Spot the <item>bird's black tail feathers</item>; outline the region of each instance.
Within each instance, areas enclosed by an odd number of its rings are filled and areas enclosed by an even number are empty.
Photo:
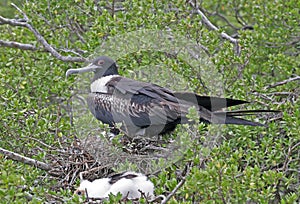
[[[187,101],[197,103],[198,105],[203,107],[211,111],[214,111],[219,110],[223,108],[229,107],[242,104],[249,103],[249,102],[241,100],[231,99],[227,98],[215,97],[205,96],[201,96],[197,94],[188,92],[176,92],[173,94],[177,97],[176,98]]]
[[[281,111],[267,110],[235,110],[237,111],[218,112],[213,112],[213,115],[217,117],[218,118],[223,118],[223,120],[220,120],[220,124],[232,124],[241,125],[258,126],[262,126],[266,127],[268,126],[261,123],[252,121],[249,120],[236,117],[237,116],[242,116],[257,115],[263,113],[277,113]],[[218,120],[216,120],[216,123],[218,123]]]
[[[208,123],[223,124],[247,125],[252,126],[267,126],[261,123],[252,121],[245,119],[239,118],[239,116],[243,116],[256,115],[263,113],[277,113],[281,111],[267,110],[247,110],[225,111],[220,111],[221,109],[237,105],[250,103],[246,101],[219,97],[201,96],[194,93],[186,92],[175,92],[174,96],[175,95],[178,99],[191,102],[210,111],[212,111],[212,116],[209,122],[207,119],[201,118],[200,120]],[[200,112],[200,118],[201,116],[201,110]]]

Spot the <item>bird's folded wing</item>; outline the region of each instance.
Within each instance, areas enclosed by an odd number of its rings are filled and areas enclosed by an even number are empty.
[[[201,96],[197,94],[189,92],[174,92],[174,96],[178,98],[179,99],[188,101],[193,102],[198,105],[203,107],[211,111],[214,111],[219,110],[223,108],[229,107],[246,103],[248,103],[247,101],[232,99],[219,97],[205,96]]]
[[[122,77],[114,77],[113,79],[109,81],[106,85],[111,92],[109,93],[113,94],[114,91],[118,91],[120,93],[124,94],[124,96],[140,95],[144,95],[148,97],[149,101],[151,99],[164,99],[173,102],[177,102],[177,100],[172,91],[166,88],[150,83],[142,82]]]
[[[115,77],[113,80],[109,81],[106,85],[110,91],[113,96],[117,98],[125,98],[129,100],[130,104],[128,107],[128,112],[130,116],[134,119],[134,124],[141,126],[160,124],[171,121],[176,120],[179,116],[180,112],[180,108],[177,99],[173,94],[173,92],[165,88],[149,83],[135,81],[127,78],[119,77]]]

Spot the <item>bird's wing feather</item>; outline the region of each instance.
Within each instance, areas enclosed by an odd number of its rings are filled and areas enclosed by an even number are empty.
[[[130,179],[137,177],[139,176],[135,173],[135,174],[133,173],[123,172],[121,173],[115,174],[110,177],[109,176],[110,180],[109,183],[112,184],[116,183],[118,181],[123,178]]]
[[[174,92],[174,95],[179,99],[180,99],[192,102],[193,102],[211,111],[221,110],[220,109],[241,104],[248,103],[247,101],[233,99],[218,97],[205,96],[201,96],[197,94],[188,92]]]
[[[142,82],[137,81],[126,78],[120,77],[115,77],[106,84],[108,88],[109,92],[117,98],[127,98],[130,102],[130,106],[128,106],[128,111],[135,125],[142,127],[149,125],[162,124],[167,122],[176,120],[180,116],[179,107],[176,97],[174,97],[173,92],[167,89],[154,84]]]
[[[92,114],[99,120],[100,120],[105,123],[111,125],[109,126],[113,126],[116,121],[114,120],[117,119],[113,117],[111,105],[110,103],[106,102],[109,98],[109,95],[105,94],[93,93],[89,93],[87,100],[88,106]]]
[[[159,86],[155,84],[137,81],[119,76],[120,77],[115,77],[106,84],[109,90],[114,91],[116,90],[123,94],[129,95],[140,94],[147,96],[148,99],[155,99],[160,98],[173,102],[177,102],[177,100],[172,91],[166,88]]]

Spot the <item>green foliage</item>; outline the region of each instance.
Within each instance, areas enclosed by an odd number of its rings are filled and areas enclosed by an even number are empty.
[[[299,166],[300,136],[299,131],[300,123],[299,80],[273,87],[269,85],[300,75],[299,42],[299,1],[241,1],[199,1],[199,6],[220,31],[211,31],[201,21],[201,17],[195,13],[191,14],[193,9],[184,1],[152,1],[148,0],[114,1],[71,1],[61,0],[45,1],[27,1],[22,4],[15,1],[30,19],[30,23],[44,36],[47,41],[63,55],[74,55],[61,49],[76,50],[86,57],[95,52],[101,44],[117,36],[143,29],[156,30],[168,30],[206,47],[214,66],[200,67],[204,73],[184,58],[178,58],[160,50],[150,50],[144,49],[122,56],[117,60],[123,75],[144,81],[148,81],[177,90],[188,90],[203,94],[220,94],[214,89],[219,88],[217,81],[222,84],[221,89],[225,96],[257,102],[246,106],[253,109],[266,108],[283,111],[282,118],[270,123],[268,128],[258,127],[227,126],[215,127],[196,123],[192,126],[182,125],[169,137],[174,138],[179,134],[183,144],[187,147],[182,160],[175,166],[164,169],[156,176],[151,178],[156,187],[155,194],[169,194],[179,182],[177,171],[183,169],[186,162],[194,162],[185,184],[177,192],[169,203],[269,203],[273,202],[288,203],[298,203],[300,193]],[[72,142],[75,131],[71,126],[68,108],[72,87],[76,87],[76,80],[65,79],[65,72],[68,68],[82,66],[82,64],[62,62],[46,52],[36,52],[0,47],[0,147],[47,162],[46,156],[51,150],[40,142],[59,148],[61,140]],[[73,196],[72,189],[51,189],[55,184],[45,173],[35,168],[11,161],[0,154],[0,200],[6,203],[43,203],[58,197],[62,203],[80,203],[78,196]],[[41,47],[34,35],[27,28],[0,25],[0,39],[32,44]],[[22,18],[21,14],[9,6],[9,1],[2,1],[0,8],[0,15],[9,18]],[[234,54],[234,45],[220,37],[221,32],[239,36],[240,56]],[[120,202],[120,197],[109,197],[108,203]],[[209,79],[210,69],[218,75],[202,83],[202,79]],[[191,110],[189,115],[191,119],[196,119],[196,112]],[[128,42],[121,41],[117,43],[123,48]],[[82,117],[80,121],[84,125],[88,118]],[[112,11],[113,5],[121,11]],[[101,48],[96,54],[100,54],[104,52]],[[195,140],[188,140],[192,135]],[[40,150],[41,145],[45,151]]]

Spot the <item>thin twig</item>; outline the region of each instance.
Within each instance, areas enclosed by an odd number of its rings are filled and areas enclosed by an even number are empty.
[[[191,170],[191,169],[193,166],[193,162],[189,163],[188,163],[186,167],[186,171],[184,176],[183,176],[181,180],[172,191],[171,193],[167,195],[161,203],[162,204],[166,204],[175,194],[179,189],[186,181],[186,179]]]
[[[263,88],[266,89],[272,88],[286,84],[293,81],[300,80],[300,76],[295,76],[297,77],[294,77],[284,80],[283,81],[272,84],[265,87]]]
[[[235,14],[235,19],[236,17],[237,22],[243,26],[247,25],[245,21],[242,17],[239,12],[238,5],[239,4],[235,1],[233,1]]]
[[[10,4],[16,9],[23,15],[24,19],[26,22],[30,20],[29,19],[25,12],[24,12],[18,7],[13,3]]]
[[[190,0],[188,3],[195,9],[196,13],[200,15],[202,19],[202,22],[205,24],[211,29],[215,31],[217,31],[219,30],[215,25],[211,23],[207,17],[205,15],[194,2]],[[236,39],[228,35],[227,33],[223,32],[221,33],[221,37],[229,41],[233,44],[235,45],[235,47],[234,49],[236,54],[239,55],[240,55],[241,49],[239,45],[239,41]]]
[[[227,25],[234,29],[235,30],[239,30],[239,28],[238,28],[229,21],[225,16],[221,14],[217,11],[210,13],[210,15],[214,15],[217,16],[227,23]]]
[[[264,94],[266,95],[271,95],[274,96],[272,95],[277,96],[287,95],[290,96],[297,96],[297,94],[292,92],[288,92],[282,91],[284,92],[274,92]]]
[[[39,143],[50,150],[55,150],[55,151],[63,154],[67,154],[67,152],[62,149],[58,149],[45,143],[38,139],[33,137],[26,136],[23,138],[29,138],[27,139],[33,140]],[[43,151],[45,151],[44,148]]]
[[[30,21],[27,15],[18,7],[14,4],[12,3],[11,5],[17,9],[23,16],[23,19],[10,19],[0,16],[0,25],[7,24],[12,26],[16,26],[25,27],[31,31],[34,35],[39,43],[41,43],[45,49],[46,50],[52,54],[53,56],[62,61],[67,62],[82,62],[86,61],[85,59],[81,57],[63,56],[54,49],[39,32],[39,31],[34,28],[29,22]]]

